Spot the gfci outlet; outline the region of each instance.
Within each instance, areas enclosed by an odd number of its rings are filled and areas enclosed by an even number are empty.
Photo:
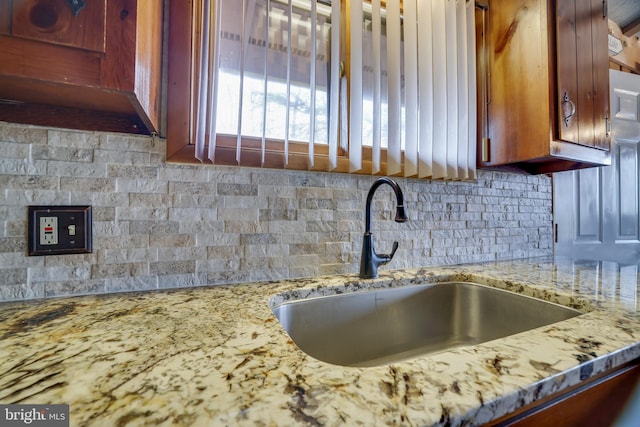
[[[58,245],[58,219],[55,215],[50,217],[40,217],[39,223],[40,243],[43,245]]]
[[[88,253],[92,253],[92,213],[91,206],[29,206],[28,217],[28,254],[32,256]]]

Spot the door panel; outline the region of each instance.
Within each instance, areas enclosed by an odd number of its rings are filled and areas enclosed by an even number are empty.
[[[574,175],[576,189],[575,196],[576,208],[574,212],[577,219],[576,240],[582,242],[601,243],[601,227],[602,223],[601,214],[601,174],[599,168],[593,168],[585,170],[578,174]]]
[[[639,241],[638,231],[639,227],[638,182],[638,149],[639,145],[634,143],[619,142],[616,147],[616,158],[618,167],[616,180],[620,188],[617,193],[618,199],[618,215],[617,222],[618,224],[616,242],[623,242],[627,241],[635,242]]]
[[[640,76],[610,70],[610,91],[612,114],[612,166],[557,173],[553,175],[554,220],[556,228],[555,254],[595,260],[613,261],[625,264],[640,264]]]
[[[611,70],[611,92],[610,99],[612,114],[612,130],[616,139],[633,143],[636,142],[640,133],[640,84],[638,81],[639,77],[633,74],[616,71]],[[613,86],[614,78],[616,83],[615,87]]]

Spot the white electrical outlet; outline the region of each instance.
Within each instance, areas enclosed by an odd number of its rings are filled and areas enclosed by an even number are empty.
[[[58,245],[58,217],[40,217],[39,231],[40,239],[40,245]]]

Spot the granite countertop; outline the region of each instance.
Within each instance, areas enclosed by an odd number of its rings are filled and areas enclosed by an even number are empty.
[[[71,425],[182,425],[186,426],[239,425],[476,425],[495,419],[528,403],[578,383],[640,356],[640,317],[638,313],[638,267],[620,267],[615,264],[547,258],[534,259],[397,271],[381,271],[380,279],[361,281],[355,276],[337,276],[301,280],[82,297],[0,304],[0,403],[70,404]],[[295,346],[272,313],[270,305],[293,298],[352,291],[369,287],[403,286],[440,280],[472,281],[523,293],[577,308],[586,313],[563,322],[482,344],[377,367],[357,368],[327,364],[306,355]]]

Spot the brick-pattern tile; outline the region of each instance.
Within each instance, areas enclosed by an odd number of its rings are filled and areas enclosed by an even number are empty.
[[[366,195],[375,177],[355,175],[201,165],[168,164],[164,162],[165,142],[159,138],[64,130],[0,123],[0,280],[0,301],[244,282],[358,272]],[[378,252],[389,252],[394,240],[401,245],[393,261],[384,268],[389,269],[550,255],[553,251],[551,178],[481,171],[476,182],[449,182],[396,178],[403,191],[410,220],[403,224],[393,223],[394,203],[392,190],[384,185],[377,192],[373,204],[372,227]],[[94,248],[93,254],[38,257],[26,257],[27,206],[34,204],[85,204],[93,206]]]

